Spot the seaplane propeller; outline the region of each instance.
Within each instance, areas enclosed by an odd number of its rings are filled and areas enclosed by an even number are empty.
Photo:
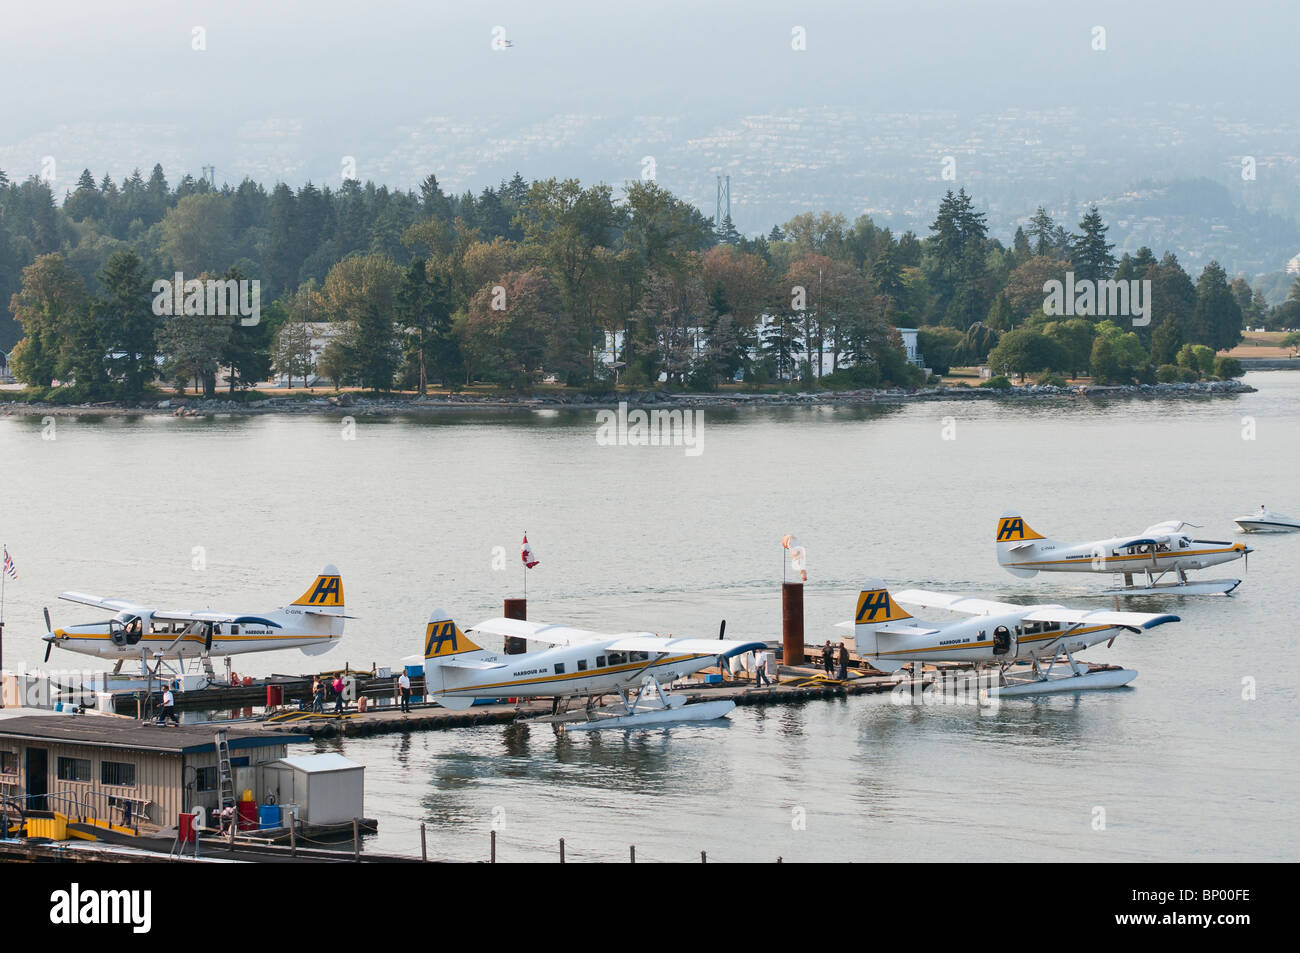
[[[53,632],[48,607],[44,607],[43,611],[47,634]],[[54,642],[54,636],[47,640],[47,645],[44,656],[44,663],[48,663]]]

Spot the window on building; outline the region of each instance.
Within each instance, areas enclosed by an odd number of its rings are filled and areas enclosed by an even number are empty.
[[[198,768],[196,772],[196,790],[199,792],[207,792],[217,790],[218,782],[218,768],[215,766],[204,767]]]
[[[11,775],[16,775],[18,772],[18,761],[16,753],[12,751],[0,751],[0,774]]]
[[[57,776],[60,781],[91,782],[91,760],[85,759],[59,757],[57,763]]]
[[[135,764],[105,761],[101,765],[101,780],[103,785],[130,786],[135,786]]]

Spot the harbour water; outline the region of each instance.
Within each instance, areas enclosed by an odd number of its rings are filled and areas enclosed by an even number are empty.
[[[464,626],[500,611],[502,598],[523,594],[519,541],[525,529],[542,564],[528,574],[529,616],[595,628],[713,636],[724,617],[729,637],[779,638],[783,533],[797,533],[808,548],[807,640],[837,639],[866,578],[1004,599],[1102,607],[1105,577],[1012,578],[995,564],[993,544],[997,515],[1013,507],[1044,536],[1083,540],[1179,518],[1201,525],[1204,539],[1237,539],[1231,518],[1259,507],[1300,514],[1300,373],[1250,374],[1258,393],[1218,399],[935,403],[705,412],[702,449],[600,445],[595,411],[472,413],[345,423],[336,417],[82,418],[0,417],[1,537],[19,565],[5,592],[5,667],[40,665],[43,605],[58,624],[93,621],[101,612],[56,601],[66,588],[180,607],[270,608],[297,597],[327,561],[339,565],[350,614],[344,645],[318,660],[292,653],[236,659],[241,675],[392,663],[417,652],[429,611],[442,605]],[[1300,860],[1295,811],[1300,781],[1295,640],[1300,534],[1255,537],[1245,582],[1233,596],[1128,599],[1129,608],[1177,612],[1184,621],[1089,650],[1084,657],[1139,669],[1132,689],[1004,702],[993,712],[969,706],[896,706],[886,695],[735,711],[726,723],[558,737],[551,728],[494,727],[319,743],[367,764],[367,813],[382,822],[373,848],[412,854],[424,821],[433,856],[485,860],[494,826],[501,860],[554,859],[562,836],[570,859],[623,859],[633,843],[639,860],[716,860]],[[49,667],[102,668],[98,661],[56,651]],[[1203,572],[1205,579],[1242,574],[1238,562]]]

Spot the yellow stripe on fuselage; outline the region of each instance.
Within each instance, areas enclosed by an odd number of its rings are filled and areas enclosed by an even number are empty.
[[[1242,551],[1235,547],[1207,550],[1189,550],[1163,553],[1097,557],[1082,555],[1065,559],[1018,562],[1008,562],[1003,565],[1021,567],[1027,567],[1057,564],[1080,564],[1094,560],[1102,564],[1131,560],[1156,561],[1182,558],[1192,556],[1209,555]]]
[[[696,655],[683,655],[655,661],[643,660],[639,662],[616,666],[609,666],[556,675],[552,675],[506,682],[469,685],[457,688],[449,688],[435,694],[455,695],[486,689],[506,688],[579,678],[586,678],[629,671],[652,668],[692,659],[703,658]]]
[[[873,653],[866,653],[864,657],[875,657],[879,658],[896,655],[915,654],[923,652],[960,651],[978,648],[986,648],[994,645],[992,640],[956,645],[932,646]],[[1071,630],[1063,630],[1017,637],[1017,645],[1030,642],[1051,641],[1063,638],[1103,631],[1114,626],[1095,626]]]

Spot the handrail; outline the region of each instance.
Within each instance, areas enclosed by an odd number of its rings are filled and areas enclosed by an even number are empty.
[[[144,816],[147,820],[146,808],[151,800],[99,791],[80,794],[65,792],[48,792],[42,795],[7,795],[0,798],[0,805],[14,805],[21,819],[36,810],[52,810],[47,806],[37,807],[25,802],[34,802],[45,805],[52,803],[65,805],[68,809],[63,812],[71,819],[75,814],[77,822],[84,822],[89,818],[114,823],[112,816],[114,811],[122,807],[126,809],[121,820],[121,826],[129,826],[133,833],[139,834],[139,821]],[[97,810],[93,798],[103,802],[103,810]],[[112,803],[115,799],[123,803],[119,805]]]

